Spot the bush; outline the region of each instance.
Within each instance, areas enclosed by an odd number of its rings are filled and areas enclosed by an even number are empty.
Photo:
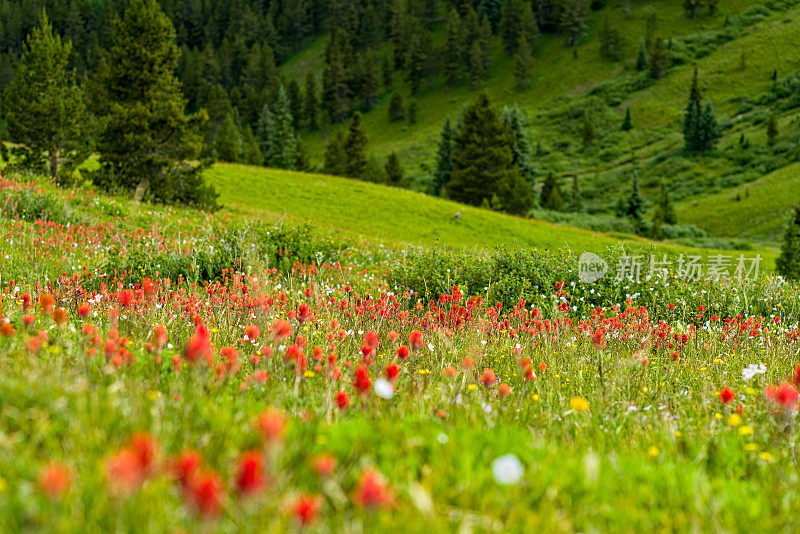
[[[37,192],[29,188],[25,189],[7,190],[3,192],[4,196],[0,205],[0,211],[5,217],[16,218],[31,222],[38,220],[65,225],[70,223],[75,224],[80,222],[79,218],[64,200],[51,194]]]

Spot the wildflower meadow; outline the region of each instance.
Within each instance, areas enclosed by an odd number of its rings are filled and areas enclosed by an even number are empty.
[[[777,300],[754,307],[758,314],[736,313],[724,291],[691,284],[670,293],[667,284],[643,281],[647,299],[632,294],[606,306],[574,307],[592,291],[562,280],[543,288],[537,302],[502,303],[481,288],[468,293],[456,284],[439,292],[397,285],[398,273],[412,261],[407,253],[363,243],[338,244],[336,237],[273,226],[243,226],[227,218],[99,196],[86,189],[58,190],[42,179],[3,177],[0,365],[0,530],[8,532],[284,532],[508,531],[599,532],[650,530],[699,531],[793,531],[797,526],[797,417],[800,361],[795,287],[772,288]],[[726,290],[742,305],[759,294],[756,283]],[[129,257],[144,258],[135,269],[123,266]]]

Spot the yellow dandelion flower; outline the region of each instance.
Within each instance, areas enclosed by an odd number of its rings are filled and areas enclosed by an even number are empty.
[[[660,451],[659,451],[658,447],[657,447],[653,445],[648,448],[648,454],[650,457],[654,457],[659,455]]]
[[[760,453],[760,455],[761,459],[768,462],[772,461],[773,457],[773,455],[766,451],[764,451]]]
[[[309,370],[305,372],[304,375],[307,378],[311,378],[315,376],[315,373]]]
[[[473,391],[477,389],[477,385],[475,384],[470,384],[467,386],[467,390],[469,391]]]
[[[752,435],[753,433],[753,429],[752,427],[748,425],[743,425],[745,426],[741,426],[738,430],[738,434],[744,436]]]
[[[744,445],[744,450],[749,452],[753,452],[758,450],[758,448],[757,444],[751,442]]]
[[[674,434],[676,438],[680,438],[682,435],[682,433],[680,431],[676,430]]]
[[[571,399],[570,404],[571,407],[574,411],[579,412],[584,411],[589,409],[589,404],[587,400],[581,397],[575,397]]]
[[[714,416],[717,420],[721,420],[723,417],[723,415],[721,413],[717,412],[714,415]]]
[[[539,399],[539,395],[537,394],[533,394],[531,397],[533,401],[538,401]]]
[[[734,413],[729,416],[727,420],[727,424],[732,427],[736,427],[740,425],[742,423],[742,419],[740,415],[736,413]]]

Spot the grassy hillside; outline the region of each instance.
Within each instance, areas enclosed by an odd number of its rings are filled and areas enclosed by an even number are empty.
[[[590,14],[587,35],[575,50],[565,47],[561,35],[543,35],[537,44],[532,86],[526,90],[517,90],[512,71],[513,60],[503,52],[499,37],[494,42],[494,59],[489,78],[473,88],[466,82],[452,89],[438,76],[414,98],[420,107],[419,123],[391,122],[387,116],[389,96],[395,90],[410,99],[410,91],[397,71],[392,89],[385,90],[376,108],[364,116],[372,150],[380,161],[393,150],[400,152],[410,189],[426,190],[438,134],[446,115],[457,117],[463,105],[484,89],[498,106],[517,104],[528,115],[531,143],[542,148],[535,159],[539,173],[554,172],[562,176],[567,189],[570,174],[577,173],[588,210],[609,213],[617,199],[627,193],[630,171],[638,167],[645,195],[652,195],[662,180],[670,182],[672,199],[703,207],[707,195],[712,203],[717,195],[755,180],[792,162],[797,156],[765,147],[764,120],[776,109],[763,99],[773,89],[772,71],[780,78],[794,73],[799,65],[792,51],[800,44],[800,7],[793,0],[764,2],[741,0],[720,1],[716,15],[687,19],[680,2],[658,0],[634,5],[627,17],[617,4]],[[700,72],[704,95],[714,106],[724,131],[716,152],[689,158],[682,151],[681,121],[695,65]],[[656,36],[671,39],[674,64],[662,79],[653,81],[634,69],[635,55],[645,32],[646,19],[651,12],[657,13]],[[723,233],[699,211],[679,221],[696,224],[717,235],[764,240],[774,239],[774,230],[731,233],[730,228],[747,228],[748,220],[743,212],[732,211],[733,218]],[[309,71],[320,71],[326,38],[320,38],[282,67],[283,75],[300,79]],[[621,62],[611,62],[599,57],[597,32],[606,16],[626,39]],[[795,103],[781,107],[779,144],[795,144],[800,110]],[[326,143],[324,133],[301,133],[318,165]],[[598,138],[587,148],[582,144],[578,130],[585,113],[594,122]],[[618,128],[627,107],[632,109],[634,130],[622,133]],[[745,151],[737,147],[743,135],[752,146]]]
[[[518,244],[530,247],[568,247],[578,251],[598,251],[620,242],[635,246],[647,247],[651,243],[645,239],[623,234],[605,234],[582,229],[515,217],[435,198],[411,191],[326,175],[316,175],[231,164],[218,164],[205,175],[221,193],[220,202],[228,210],[240,216],[274,219],[285,218],[311,222],[322,227],[375,240],[417,245],[441,244],[461,248],[491,247],[501,244]],[[660,244],[658,249],[671,253],[709,253],[671,244]],[[764,248],[758,251],[771,269],[775,255],[775,249]]]
[[[798,187],[798,173],[800,173],[800,164],[795,163],[772,173],[754,182],[750,183],[699,199],[682,202],[676,208],[679,217],[688,223],[695,224],[716,235],[754,237],[765,236],[774,241],[779,240],[791,209],[800,201],[800,187]]]

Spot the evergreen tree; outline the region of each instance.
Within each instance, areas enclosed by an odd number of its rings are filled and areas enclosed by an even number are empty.
[[[644,201],[640,194],[639,187],[639,182],[638,171],[634,170],[632,178],[632,189],[630,195],[625,203],[625,215],[633,221],[636,228],[637,233],[641,232],[644,212]]]
[[[262,108],[259,118],[256,133],[256,137],[262,154],[265,160],[265,164],[269,165],[269,161],[268,156],[271,152],[271,146],[270,141],[274,124],[273,116],[268,104],[265,103]]]
[[[526,126],[524,117],[518,107],[514,106],[513,108],[505,108],[501,116],[501,120],[511,134],[512,143],[511,148],[513,156],[512,165],[528,183],[532,190],[534,183],[534,176],[535,172],[533,167],[531,149],[525,131]]]
[[[584,148],[590,147],[596,137],[596,133],[593,121],[590,115],[585,111],[580,126],[580,133]]]
[[[303,107],[304,103],[302,99],[298,82],[294,79],[291,79],[286,87],[286,90],[290,106],[290,110],[293,120],[293,127],[295,131],[298,130],[303,119]]]
[[[392,97],[391,97],[388,109],[388,113],[390,121],[397,121],[401,120],[405,118],[405,107],[402,96],[398,93],[393,93]]]
[[[560,189],[558,182],[553,174],[549,173],[543,184],[540,195],[540,205],[545,209],[553,211],[560,211],[563,206],[563,195]]]
[[[533,66],[533,59],[532,52],[528,43],[527,39],[523,34],[518,41],[518,47],[514,59],[514,66],[513,71],[519,87],[521,89],[527,88],[530,78],[530,73]]]
[[[241,146],[242,142],[239,131],[232,114],[228,114],[219,129],[214,144],[214,148],[218,159],[225,162],[238,162],[241,158]]]
[[[617,61],[620,59],[622,50],[622,36],[618,29],[613,27],[607,15],[599,32],[598,37],[600,44],[599,50],[602,57],[608,60]]]
[[[685,117],[684,126],[684,136],[686,149],[690,152],[704,152],[713,148],[719,137],[719,131],[713,110],[709,102],[704,110],[701,102],[702,96],[699,85],[697,68],[695,70]]]
[[[766,130],[767,140],[767,144],[771,147],[775,145],[778,133],[777,119],[775,114],[771,114],[767,121]]]
[[[340,130],[327,144],[324,160],[324,172],[328,174],[342,176],[346,174],[346,156],[344,148],[345,142],[345,136]]]
[[[384,58],[381,65],[382,71],[382,76],[383,86],[385,90],[389,90],[392,86],[393,82],[393,67],[390,59]]]
[[[318,119],[318,106],[316,80],[312,72],[308,71],[306,79],[305,86],[304,110],[303,113],[306,120],[307,127],[310,131],[314,131],[319,128]]]
[[[264,156],[261,150],[258,142],[251,127],[249,125],[245,126],[242,142],[242,150],[241,161],[247,164],[252,165],[260,166],[264,164]]]
[[[629,106],[626,110],[625,118],[624,119],[621,128],[624,131],[630,131],[633,127],[632,121],[631,110]]]
[[[539,35],[539,27],[537,18],[529,2],[522,2],[522,13],[520,27],[521,32],[520,37],[523,36],[527,39],[529,45],[533,47]]]
[[[462,72],[463,44],[464,35],[462,31],[461,20],[457,12],[454,8],[450,13],[445,32],[445,41],[442,53],[443,68],[448,85],[452,87],[456,84]]]
[[[105,56],[98,77],[98,100],[105,115],[104,126],[97,146],[101,169],[94,177],[101,186],[116,185],[125,189],[149,192],[158,201],[179,201],[212,209],[216,207],[216,194],[200,177],[201,166],[186,163],[198,157],[202,138],[196,133],[207,117],[203,115],[186,116],[184,112],[186,104],[174,73],[177,66],[179,51],[174,42],[175,32],[169,19],[163,12],[156,0],[131,0],[122,18],[115,21],[112,45]]]
[[[356,112],[352,119],[343,147],[345,158],[345,165],[344,174],[349,177],[361,179],[366,179],[367,164],[366,149],[368,141],[361,114]]]
[[[281,86],[274,106],[273,125],[269,137],[269,151],[266,157],[271,167],[293,170],[297,170],[298,156],[297,137],[293,126],[294,122],[290,108],[291,104],[285,89]]]
[[[50,177],[60,180],[86,159],[90,153],[88,116],[84,103],[83,90],[76,84],[74,71],[69,68],[71,45],[55,34],[46,14],[41,12],[39,24],[26,39],[13,82],[6,88],[4,98],[4,116],[8,133],[11,140],[22,145],[11,149],[20,166],[41,170],[46,162]]]
[[[404,172],[396,151],[393,151],[387,159],[384,169],[389,183],[393,185],[399,185],[402,183]]]
[[[450,180],[453,166],[453,162],[452,155],[454,147],[454,143],[453,139],[457,132],[452,125],[450,116],[447,116],[440,135],[437,152],[437,162],[433,180],[433,193],[436,197],[441,195],[446,185]]]
[[[683,6],[685,11],[687,15],[693,19],[696,19],[703,4],[703,0],[683,0]]]
[[[659,188],[659,194],[654,217],[654,221],[658,220],[662,224],[667,224],[672,225],[677,224],[677,219],[675,211],[670,200],[668,190],[665,183],[662,181]]]
[[[671,62],[671,56],[662,38],[656,38],[653,44],[651,54],[650,52],[649,73],[650,77],[654,79],[660,79],[665,73]]]
[[[468,69],[472,87],[476,88],[480,80],[484,75],[482,50],[479,41],[475,40],[470,48]]]
[[[580,188],[578,176],[577,172],[572,175],[572,183],[569,201],[569,211],[577,213],[583,211],[583,207],[582,194]]]
[[[586,32],[586,23],[587,7],[586,0],[564,0],[561,6],[560,25],[560,29],[566,38],[566,44],[573,47],[577,45]]]
[[[414,100],[409,104],[408,109],[408,120],[411,125],[416,124],[418,120],[418,111],[419,109],[417,101]]]
[[[482,93],[474,103],[465,108],[461,121],[461,126],[454,139],[454,147],[452,155],[453,165],[450,181],[446,185],[448,197],[461,202],[479,206],[486,200],[491,200],[493,195],[497,195],[504,209],[512,213],[525,214],[531,206],[530,188],[513,165],[512,141],[511,134],[502,122],[499,115],[490,102],[486,94]]]
[[[780,275],[789,280],[800,280],[800,206],[796,206],[794,211],[785,229],[780,255],[776,260],[776,269]]]
[[[522,35],[522,30],[523,4],[522,0],[505,0],[503,7],[503,14],[501,26],[501,33],[505,49],[508,54],[512,55],[516,53],[519,40]]]
[[[367,49],[363,57],[361,89],[361,106],[364,111],[371,111],[375,106],[377,101],[378,85],[377,77],[375,72],[374,57],[373,53],[371,49]]]
[[[636,63],[636,70],[641,72],[648,68],[650,62],[650,58],[647,52],[646,47],[644,42],[641,42],[639,48]]]
[[[406,62],[405,66],[406,72],[406,78],[413,95],[417,95],[428,70],[428,66],[430,45],[430,40],[423,35],[415,33],[410,42],[406,55]]]
[[[502,17],[503,5],[503,0],[480,0],[479,7],[480,5],[480,11],[486,18],[492,34],[497,34]]]
[[[493,34],[490,23],[485,14],[481,20],[479,35],[477,41],[479,45],[482,64],[482,77],[487,77],[491,66],[491,57],[492,59],[491,46],[492,38]]]

